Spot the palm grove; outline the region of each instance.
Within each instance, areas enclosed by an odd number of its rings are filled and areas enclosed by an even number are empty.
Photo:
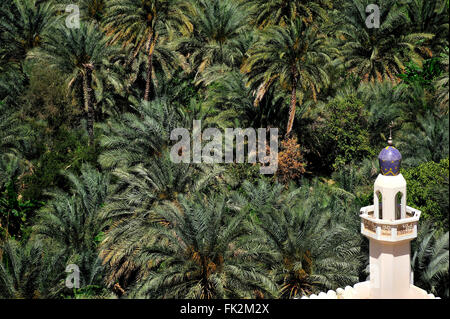
[[[359,232],[359,208],[372,202],[372,184],[378,172],[376,156],[385,143],[389,124],[393,123],[393,137],[404,158],[403,174],[408,182],[408,205],[420,208],[425,216],[411,250],[415,284],[441,297],[449,297],[448,274],[449,106],[448,62],[449,0],[386,0],[318,1],[296,0],[6,0],[0,3],[0,298],[292,298],[349,285],[367,279],[368,245]],[[191,128],[193,120],[202,120],[203,127],[279,127],[280,148],[278,170],[274,176],[261,176],[257,164],[174,164],[169,157],[171,130],[177,127]],[[376,3],[380,9],[380,28],[366,28],[366,5]],[[66,265],[75,264],[80,268],[80,288],[65,287]],[[67,27],[65,7],[75,3],[80,10],[80,28]]]

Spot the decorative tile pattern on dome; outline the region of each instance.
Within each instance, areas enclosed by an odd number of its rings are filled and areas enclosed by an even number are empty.
[[[387,176],[395,176],[399,174],[402,157],[399,151],[393,146],[388,146],[382,149],[378,157],[380,166],[381,174]]]

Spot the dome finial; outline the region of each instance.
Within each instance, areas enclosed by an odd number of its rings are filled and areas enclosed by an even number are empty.
[[[391,146],[393,145],[392,134],[392,128],[394,123],[393,122],[392,120],[391,123],[389,125],[389,130],[390,132],[388,140],[388,145]]]

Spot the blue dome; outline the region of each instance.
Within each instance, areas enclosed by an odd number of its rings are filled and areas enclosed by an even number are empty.
[[[380,151],[378,158],[380,166],[381,174],[387,176],[394,176],[398,175],[400,171],[400,167],[402,159],[401,153],[393,146],[388,146]]]

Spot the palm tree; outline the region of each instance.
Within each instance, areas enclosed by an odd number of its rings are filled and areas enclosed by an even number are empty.
[[[100,173],[89,165],[83,163],[79,177],[67,171],[63,175],[70,181],[71,187],[69,192],[58,190],[50,192],[51,200],[38,212],[37,223],[32,227],[37,240],[43,240],[54,248],[54,254],[59,256],[63,261],[62,265],[64,268],[68,264],[75,264],[79,266],[81,273],[81,283],[84,287],[88,285],[100,285],[103,268],[97,252],[97,246],[101,239],[108,222],[99,217],[100,208],[104,205],[108,191],[109,175]],[[59,273],[65,273],[63,268],[58,268]],[[64,289],[64,285],[59,285],[58,290]]]
[[[260,123],[256,124],[258,110],[254,108],[250,89],[246,85],[247,80],[243,74],[237,70],[230,68],[225,68],[221,65],[216,65],[204,71],[200,79],[207,87],[205,94],[205,105],[213,109],[218,109],[220,115],[228,114],[233,121],[239,121],[238,127],[262,127]],[[231,127],[232,123],[226,127]]]
[[[41,276],[41,269],[42,261],[41,256],[44,250],[42,243],[36,242],[28,244],[24,247],[21,247],[20,243],[13,239],[9,239],[0,245],[0,298],[12,298],[19,299],[23,298],[30,299],[39,297],[39,292]]]
[[[164,97],[148,102],[144,101],[140,104],[133,107],[135,113],[125,113],[120,117],[102,125],[104,133],[101,138],[101,145],[104,150],[98,160],[105,169],[111,169],[116,181],[109,200],[102,211],[102,218],[116,223],[108,232],[108,239],[104,241],[102,255],[113,270],[108,278],[108,283],[113,285],[117,279],[124,288],[128,283],[128,276],[132,276],[135,269],[131,261],[134,255],[139,252],[144,240],[143,234],[147,234],[149,212],[163,202],[176,200],[178,194],[204,189],[215,181],[217,186],[221,184],[219,179],[224,169],[219,166],[202,165],[181,163],[177,164],[172,162],[169,155],[170,133],[175,127],[190,127],[192,123],[191,116],[197,119],[195,110],[188,116],[184,115],[182,110],[179,110]]]
[[[147,162],[155,154],[160,152],[168,146],[170,142],[170,134],[173,129],[179,127],[187,127],[189,122],[184,120],[182,113],[174,105],[170,103],[166,97],[162,97],[149,102],[145,101],[136,105],[131,106],[135,113],[125,113],[120,116],[112,119],[107,123],[99,125],[103,131],[101,138],[100,143],[105,152],[100,153],[99,161],[104,168],[112,168],[118,166],[122,166],[131,167],[143,162]]]
[[[69,89],[75,92],[81,88],[82,92],[87,124],[87,129],[90,145],[94,145],[94,113],[95,95],[93,87],[103,87],[103,83],[107,81],[113,85],[117,90],[120,86],[120,82],[115,73],[113,68],[108,61],[114,57],[117,57],[119,52],[116,47],[108,45],[108,39],[95,24],[91,24],[81,23],[79,29],[63,27],[55,28],[41,48],[31,54],[31,58],[35,58],[49,66],[58,69],[62,74],[66,75],[66,80]]]
[[[290,22],[296,20],[297,18],[301,19],[304,23],[309,24],[326,17],[326,8],[331,8],[331,1],[327,0],[321,0],[317,1],[305,0],[253,0],[249,1],[245,1],[249,6],[252,13],[252,20],[258,27],[262,28],[273,24],[283,26],[289,25]]]
[[[307,183],[298,189],[290,188],[286,190],[279,184],[270,185],[262,179],[255,186],[247,181],[243,184],[244,195],[237,198],[235,206],[245,207],[253,218],[254,222],[250,225],[254,243],[267,249],[260,249],[259,256],[269,269],[274,269],[274,275],[279,286],[281,296],[290,298],[309,294],[325,289],[335,289],[340,286],[354,283],[358,281],[360,238],[358,234],[358,228],[350,229],[343,227],[344,223],[351,226],[348,220],[349,205],[339,199],[339,191],[334,195],[316,182],[311,186]]]
[[[82,164],[80,177],[70,172],[64,172],[64,176],[68,179],[72,187],[69,193],[59,190],[52,191],[48,193],[52,198],[47,204],[39,213],[39,220],[34,229],[35,233],[46,238],[51,238],[55,243],[60,245],[65,252],[81,252],[87,250],[95,250],[95,243],[94,238],[103,230],[104,226],[103,221],[98,218],[98,212],[100,208],[104,203],[108,192],[109,176],[101,173],[87,164]]]
[[[193,27],[177,40],[174,41],[177,49],[190,61],[191,68],[196,72],[196,77],[209,67],[216,64],[232,67],[239,67],[241,63],[248,45],[248,38],[244,31],[249,31],[247,24],[247,18],[246,11],[238,4],[234,1],[230,0],[221,1],[217,0],[208,1],[204,0],[198,1],[191,1],[186,15]]]
[[[413,248],[412,246],[413,255],[411,263],[412,270],[414,271],[414,283],[418,286],[438,296],[448,298],[449,296],[449,287],[448,283],[449,275],[449,232],[444,233],[440,233],[435,229],[433,229],[431,223],[422,223],[419,232],[417,240],[413,242]]]
[[[28,52],[34,48],[40,46],[49,34],[48,32],[55,21],[55,12],[51,2],[39,3],[35,0],[12,0],[12,2],[6,1],[0,5],[0,32],[2,43],[2,48],[7,52],[8,60],[20,63],[24,60]]]
[[[407,12],[410,23],[411,31],[419,33],[429,33],[434,35],[433,39],[426,42],[426,46],[420,47],[417,49],[424,50],[422,53],[425,56],[430,56],[435,55],[443,50],[447,46],[448,48],[449,22],[449,2],[445,0],[428,1],[424,0],[412,0],[407,2]]]
[[[295,117],[297,98],[301,102],[305,94],[310,93],[314,99],[322,86],[328,84],[329,78],[324,66],[331,61],[326,45],[326,37],[320,34],[315,27],[305,25],[299,18],[284,28],[275,26],[263,31],[260,39],[249,50],[249,57],[243,65],[242,70],[249,75],[249,83],[256,92],[255,106],[260,101],[269,87],[276,82],[281,88],[290,90],[289,116],[286,128],[286,136],[291,132]]]
[[[345,66],[349,72],[361,77],[363,81],[370,81],[388,79],[394,82],[400,80],[395,76],[405,70],[404,64],[410,60],[421,66],[422,58],[415,51],[421,41],[433,38],[431,33],[414,33],[409,26],[409,19],[402,5],[393,0],[383,0],[377,1],[380,13],[380,28],[367,28],[366,23],[367,15],[365,10],[367,6],[374,2],[367,0],[353,0],[344,7],[342,14],[343,20],[338,32],[340,52]]]
[[[145,102],[149,100],[152,76],[153,60],[154,51],[159,49],[159,43],[163,42],[164,38],[168,37],[168,29],[184,24],[186,19],[183,12],[180,7],[180,0],[113,0],[108,2],[104,22],[108,34],[113,35],[112,40],[113,44],[121,40],[125,46],[132,45],[133,52],[130,58],[134,59],[143,48],[147,56],[147,68],[146,83],[144,97]],[[168,55],[169,52],[162,47],[162,52],[158,55],[166,61],[160,61],[161,64],[168,64],[167,59],[173,59],[173,55]]]
[[[154,159],[154,157],[169,152],[168,147],[174,143],[170,138],[172,130],[180,127],[191,128],[194,119],[202,121],[202,125],[223,126],[228,123],[227,120],[230,116],[229,112],[218,113],[208,105],[192,100],[188,106],[182,107],[174,101],[170,102],[170,97],[163,96],[152,101],[144,101],[130,106],[134,113],[125,113],[99,126],[103,131],[100,141],[103,151],[99,157],[100,164],[107,169],[118,167],[131,167],[142,163],[146,165]]]
[[[65,266],[62,261],[65,256],[55,251],[49,242],[38,240],[31,238],[28,242],[21,244],[14,239],[10,239],[0,244],[0,299],[5,298],[31,299],[38,298],[53,298],[61,296],[62,289],[64,288],[64,279],[67,275],[64,271]]]
[[[145,244],[137,261],[142,267],[139,282],[132,292],[132,296],[144,296],[156,298],[199,298],[203,299],[220,298],[239,298],[255,296],[256,292],[271,297],[277,295],[276,287],[265,273],[264,269],[254,263],[251,257],[257,255],[257,246],[250,250],[249,247],[242,248],[241,237],[246,234],[243,221],[246,215],[244,211],[231,218],[223,197],[213,196],[208,198],[202,194],[197,194],[191,198],[179,197],[179,204],[168,203],[155,210],[155,214],[164,218],[164,224],[155,224],[150,231],[153,235],[153,239]]]
[[[27,79],[27,75],[24,70],[24,61],[28,52],[34,48],[40,46],[42,42],[46,37],[50,28],[56,20],[53,8],[51,3],[39,3],[35,0],[14,0],[12,1],[2,1],[0,5],[0,41],[2,44],[0,50],[0,101],[4,100],[13,104],[17,103],[17,98],[23,89]]]
[[[144,244],[152,240],[152,234],[150,230],[155,219],[153,210],[167,202],[177,202],[178,195],[204,190],[212,190],[220,187],[223,168],[216,166],[203,165],[195,166],[195,164],[173,163],[169,157],[168,151],[162,151],[161,155],[155,156],[143,163],[128,167],[118,167],[112,172],[117,181],[113,188],[108,202],[102,210],[101,218],[114,224],[109,230],[103,242],[101,256],[111,270],[107,278],[107,283],[111,286],[118,281],[126,289],[131,279],[139,268],[133,259],[138,258]]]

